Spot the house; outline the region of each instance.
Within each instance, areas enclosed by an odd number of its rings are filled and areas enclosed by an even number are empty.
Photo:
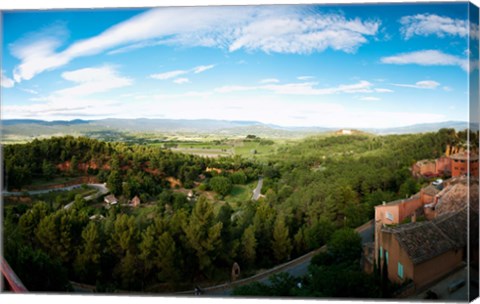
[[[419,193],[409,198],[403,199],[398,200],[387,203],[384,202],[382,205],[375,206],[375,222],[379,224],[386,225],[398,224],[410,217],[428,201],[428,196]]]
[[[466,254],[467,236],[467,210],[465,208],[459,211],[443,215],[432,221],[417,222],[389,227],[381,227],[381,244],[379,248],[378,264],[387,266],[389,279],[393,282],[402,283],[409,279],[413,281],[416,290],[417,290],[442,277],[461,266]]]
[[[463,152],[457,153],[450,156],[451,162],[451,173],[452,177],[467,175],[469,172],[472,176],[479,177],[478,164],[479,156],[478,158],[478,153],[470,153],[465,151]]]
[[[130,204],[134,207],[136,207],[140,205],[141,201],[139,197],[137,196],[136,196],[131,200]]]
[[[424,177],[447,176],[456,177],[465,175],[469,172],[473,177],[479,177],[478,164],[479,159],[477,150],[468,152],[461,149],[457,153],[447,156],[443,156],[434,160],[421,160],[416,162],[411,169],[413,177]]]
[[[104,202],[108,204],[109,205],[114,205],[118,203],[118,201],[116,197],[112,194],[108,195],[104,197]]]
[[[419,193],[407,199],[399,200],[383,204],[375,207],[375,237],[373,245],[373,254],[370,248],[364,247],[364,270],[368,272],[373,271],[373,264],[383,268],[384,262],[387,267],[389,280],[398,283],[403,283],[410,279],[413,284],[413,291],[417,290],[448,274],[465,264],[468,240],[467,222],[471,225],[471,229],[476,235],[470,235],[470,242],[477,244],[470,252],[470,257],[478,257],[478,221],[479,189],[478,178],[463,176],[459,176],[443,181],[439,180],[422,189]],[[424,220],[420,221],[419,216],[424,216]]]
[[[436,165],[436,161],[434,160],[420,160],[415,163],[412,167],[412,172],[414,176],[418,177],[422,176],[426,176],[428,177],[433,176],[437,174]]]

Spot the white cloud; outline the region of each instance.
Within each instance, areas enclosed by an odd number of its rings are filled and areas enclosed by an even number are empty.
[[[116,88],[130,86],[134,81],[128,78],[119,76],[115,69],[109,66],[103,66],[105,67],[86,68],[62,73],[61,77],[67,80],[78,84],[72,87],[56,91],[54,94],[60,96],[72,97],[75,96],[85,96],[97,93],[106,92]]]
[[[4,70],[1,70],[1,76],[0,81],[1,87],[8,88],[12,88],[14,85],[15,84],[14,81],[6,76]]]
[[[39,93],[36,91],[31,89],[25,88],[21,88],[21,90],[27,93],[34,95],[38,95]]]
[[[313,76],[298,76],[297,79],[299,80],[303,80],[301,81],[306,80],[310,80],[316,78]]]
[[[435,15],[436,14],[416,14],[418,15],[405,16],[401,18],[400,22],[402,26],[400,30],[405,39],[409,39],[415,35],[422,36],[435,35],[439,37],[443,37],[447,35],[454,36],[467,37],[469,33],[468,21],[460,19],[453,19],[448,17]]]
[[[441,84],[437,82],[430,80],[425,80],[423,81],[419,81],[414,84],[392,84],[392,85],[400,87],[404,87],[422,89],[434,89],[436,88]]]
[[[386,57],[381,58],[381,63],[402,65],[411,64],[415,64],[425,66],[458,66],[468,72],[468,61],[467,59],[444,53],[440,51],[434,50],[422,50],[408,53],[404,53],[392,56]]]
[[[61,74],[62,78],[76,84],[74,86],[55,91],[46,97],[31,98],[31,101],[39,102],[34,104],[14,106],[4,106],[4,113],[9,117],[36,117],[42,119],[47,119],[50,117],[75,117],[103,115],[110,116],[116,113],[118,101],[112,100],[108,100],[107,98],[97,99],[91,96],[100,93],[104,93],[114,89],[129,86],[134,82],[130,79],[125,77],[119,76],[115,69],[110,66],[104,66],[102,67],[94,67],[65,72]]]
[[[452,88],[448,86],[444,86],[443,89],[444,91],[449,92],[453,91],[453,89]]]
[[[192,69],[193,73],[197,74],[213,68],[215,66],[213,65],[206,65],[208,66],[201,65],[203,66],[198,66]]]
[[[360,100],[365,101],[380,101],[381,99],[377,97],[369,96],[364,96],[366,97],[361,97]]]
[[[175,83],[178,84],[183,84],[190,83],[190,80],[187,78],[178,78],[172,81]]]
[[[278,79],[274,78],[266,78],[268,79],[263,79],[259,81],[261,84],[272,83],[279,83],[280,81]]]
[[[375,88],[374,91],[378,93],[393,93],[394,91],[390,89],[382,88]]]
[[[64,46],[62,37],[58,34],[50,32],[35,36],[33,40],[19,40],[11,46],[12,55],[19,59],[21,63],[14,69],[14,78],[16,82],[28,80],[45,71],[56,69],[79,57],[90,56],[120,48],[139,48],[159,44],[172,44],[190,47],[199,46],[221,48],[232,52],[241,49],[256,51],[287,53],[305,53],[320,52],[328,48],[349,53],[353,53],[362,45],[368,42],[368,38],[376,35],[380,25],[380,21],[364,21],[358,18],[348,19],[340,14],[321,14],[304,7],[288,8],[278,6],[246,7],[201,7],[163,8],[153,9],[112,26],[98,35]]]
[[[270,91],[271,92],[282,95],[327,95],[341,93],[368,93],[373,92],[373,84],[367,81],[363,80],[357,83],[345,85],[343,84],[335,87],[323,88],[316,88],[317,83],[315,82],[292,83],[282,84],[268,84],[257,86],[243,86],[233,85],[220,87],[215,89],[215,92],[220,93],[227,93],[243,91],[262,90]]]
[[[154,79],[163,80],[172,79],[170,78],[175,78],[181,75],[185,75],[191,73],[198,74],[213,68],[215,66],[213,65],[202,65],[193,68],[189,70],[175,70],[162,73],[154,74],[150,75],[149,77]],[[182,80],[175,80],[173,82],[178,84],[179,82],[177,81],[180,81],[180,83],[184,83],[189,82],[189,79],[185,78],[178,78]],[[186,79],[187,81],[184,80]]]
[[[160,80],[164,80],[173,78],[177,77],[181,75],[187,74],[188,72],[184,70],[176,70],[172,71],[166,72],[163,73],[153,74],[149,76],[151,78]]]

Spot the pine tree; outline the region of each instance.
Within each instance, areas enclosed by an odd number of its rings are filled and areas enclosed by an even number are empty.
[[[213,206],[209,203],[205,197],[200,197],[196,203],[187,225],[184,225],[183,229],[187,238],[188,246],[194,250],[198,260],[198,266],[201,272],[209,269],[218,255],[217,250],[221,244],[221,233],[223,224],[221,222],[217,223],[214,222]]]
[[[251,266],[254,264],[256,257],[256,252],[257,242],[255,236],[255,229],[253,225],[250,225],[249,227],[244,230],[241,241],[242,250],[241,255],[247,266]]]
[[[272,246],[274,257],[277,262],[282,262],[288,259],[290,255],[292,248],[291,241],[289,237],[289,232],[288,228],[285,223],[285,219],[283,215],[279,214],[274,224]]]
[[[176,245],[174,240],[171,236],[169,232],[165,232],[157,239],[157,246],[156,263],[158,270],[157,276],[159,280],[170,282],[174,282],[178,281],[179,277],[177,265],[177,256]]]

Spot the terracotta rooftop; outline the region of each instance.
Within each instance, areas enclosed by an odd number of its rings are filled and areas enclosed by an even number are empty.
[[[424,160],[420,160],[416,162],[416,165],[421,166],[428,165],[426,164],[431,164],[435,163],[435,160],[425,159]]]
[[[454,242],[457,248],[460,248],[466,245],[467,241],[467,236],[468,232],[467,227],[467,208],[463,208],[463,209],[457,212],[442,215],[433,220],[434,224],[451,240]]]
[[[434,186],[430,184],[430,185],[422,189],[424,193],[430,196],[434,196],[440,192],[441,191]]]
[[[392,233],[398,241],[400,246],[408,255],[415,265],[426,261],[453,249],[461,248],[466,244],[467,238],[467,213],[465,209],[453,213],[442,216],[432,221],[409,223],[393,227],[386,227],[382,229],[383,232]]]
[[[420,194],[418,193],[408,198],[402,199],[400,199],[386,203],[385,206],[392,206],[397,205],[403,203],[407,203],[416,199],[420,198]],[[374,207],[380,207],[385,205],[378,205]]]
[[[441,197],[440,196],[439,202],[435,208],[437,215],[440,215],[448,213],[457,211],[462,209],[470,202],[472,208],[478,209],[479,199],[478,195],[479,191],[478,183],[471,183],[470,190],[466,183],[459,182],[446,188],[440,193]]]

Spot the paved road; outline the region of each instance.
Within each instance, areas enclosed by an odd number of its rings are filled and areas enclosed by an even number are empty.
[[[15,192],[7,192],[9,191],[2,192],[2,196],[14,196],[35,195],[44,194],[52,192],[63,191],[69,191],[80,187],[84,184],[76,184],[78,185],[73,185],[65,187],[52,189],[38,190],[29,191]],[[109,192],[109,190],[106,186],[106,184],[97,184],[91,183],[93,184],[85,184],[91,187],[97,189],[97,192],[91,195],[84,197],[87,201],[95,199]],[[64,209],[68,209],[72,206],[74,202],[70,202],[70,203],[64,206]]]
[[[297,265],[293,265],[293,266],[283,271],[295,277],[306,275],[308,272],[308,267],[313,256],[306,259],[301,263]],[[357,230],[362,239],[362,244],[374,241],[374,225],[372,220],[371,225]],[[258,281],[264,283],[269,283],[268,277]],[[326,251],[326,246],[325,249]]]
[[[69,191],[78,188],[82,186],[82,184],[76,184],[78,185],[73,185],[65,187],[59,188],[41,190],[23,191],[19,192],[15,192],[3,191],[2,194],[4,196],[23,196],[27,194],[28,195],[36,195],[43,194],[56,191]]]
[[[252,201],[253,200],[255,201],[258,200],[261,194],[261,190],[263,185],[263,177],[259,177],[258,184],[257,182],[257,186],[253,191]]]
[[[95,199],[103,195],[108,193],[109,191],[105,184],[88,184],[86,185],[94,188],[97,189],[97,192],[91,195],[84,197],[84,200],[88,201],[91,200]],[[64,209],[68,209],[73,205],[75,201],[73,201],[68,204],[64,206]]]
[[[302,276],[308,274],[308,267],[313,256],[314,256],[321,251],[326,250],[326,245],[313,252],[311,252],[294,260],[278,266],[266,271],[264,275],[262,274],[258,275],[257,278],[247,278],[245,283],[235,284],[239,286],[247,284],[256,281],[263,283],[269,283],[269,277],[274,274],[284,272],[288,273],[296,277]],[[360,235],[362,239],[362,244],[374,241],[374,222],[373,220],[355,229]],[[223,288],[214,288],[210,291],[206,291],[205,294],[216,296],[229,296],[233,290],[234,287],[226,286]]]

